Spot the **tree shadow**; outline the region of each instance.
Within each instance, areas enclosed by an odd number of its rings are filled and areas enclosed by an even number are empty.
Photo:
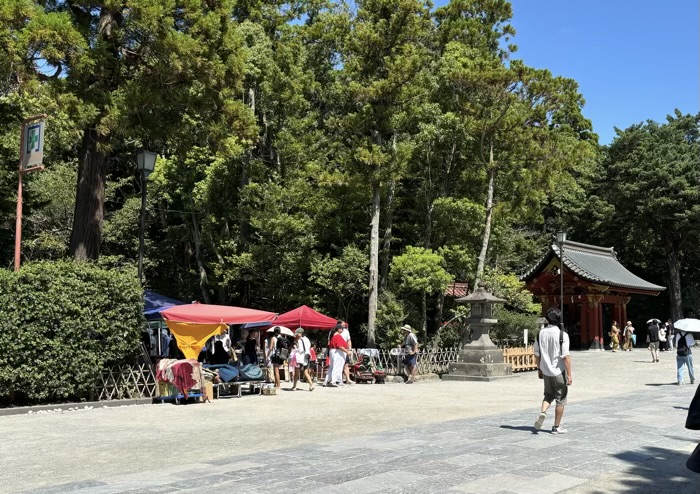
[[[533,434],[537,434],[541,431],[539,431],[533,426],[517,426],[505,425],[501,425],[500,428],[504,429],[521,431],[525,431],[530,432]]]
[[[620,486],[623,490],[615,492],[646,494],[656,494],[660,493],[673,494],[681,494],[700,493],[700,476],[687,469],[685,465],[688,454],[664,448],[647,446],[640,449],[625,451],[612,455],[618,459],[630,464],[626,472],[620,472]],[[596,489],[590,492],[597,494],[603,494],[609,491],[602,489]]]

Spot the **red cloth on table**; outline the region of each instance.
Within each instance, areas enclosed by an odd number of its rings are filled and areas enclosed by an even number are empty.
[[[182,360],[163,359],[159,362],[156,377],[158,381],[171,383],[182,393],[185,398],[189,397],[187,391],[191,389],[201,389],[203,379],[201,365],[197,360],[192,359]]]

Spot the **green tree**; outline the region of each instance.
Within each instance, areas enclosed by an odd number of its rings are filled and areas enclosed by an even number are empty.
[[[363,295],[366,291],[367,255],[356,246],[351,244],[344,247],[342,253],[339,257],[331,257],[327,255],[315,261],[311,267],[311,279],[326,291],[332,294],[336,299],[338,314],[343,314],[344,320],[348,320],[350,307],[354,299]]]
[[[350,158],[363,181],[371,186],[368,328],[367,333],[368,346],[374,346],[379,280],[379,236],[382,184],[390,182],[403,167],[399,144],[401,129],[402,112],[410,104],[411,94],[419,89],[412,84],[423,67],[427,54],[425,42],[429,37],[432,27],[428,4],[420,0],[363,0],[357,3],[357,12],[346,40],[343,56],[343,70],[337,82],[346,88],[345,110],[343,119],[344,133],[352,149]]]
[[[658,257],[664,257],[666,264],[666,278],[668,282],[672,316],[675,320],[683,317],[682,273],[683,259],[692,257],[700,240],[700,168],[697,163],[700,158],[700,115],[684,114],[677,110],[663,124],[647,121],[616,132],[617,136],[607,151],[604,159],[603,196],[616,212],[609,220],[610,229],[616,232],[623,250],[630,255],[647,253],[650,264],[658,264]]]
[[[419,294],[421,301],[421,327],[423,336],[427,335],[427,296],[443,292],[449,283],[453,281],[453,277],[444,269],[444,260],[439,254],[425,248],[408,246],[403,254],[393,258],[391,266],[390,276],[398,290],[411,294]]]

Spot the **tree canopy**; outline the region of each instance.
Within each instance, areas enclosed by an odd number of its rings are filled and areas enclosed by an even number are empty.
[[[431,335],[455,308],[443,293],[453,279],[474,285],[482,279],[514,294],[513,311],[530,312],[512,275],[528,268],[548,245],[553,231],[566,226],[576,240],[615,246],[623,259],[654,279],[668,278],[674,303],[697,308],[700,279],[689,269],[698,259],[698,116],[676,114],[663,124],[646,122],[620,132],[613,145],[600,149],[576,81],[528,66],[518,58],[512,8],[506,0],[454,0],[436,10],[425,0],[302,0],[297,3],[169,0],[79,1],[0,0],[0,255],[8,267],[12,258],[19,122],[31,113],[48,112],[44,172],[26,175],[24,260],[93,259],[103,257],[118,267],[137,260],[141,186],[134,155],[141,148],[159,153],[155,171],[148,179],[145,243],[145,285],[175,298],[284,311],[305,302],[362,328],[369,344],[394,341],[393,325],[402,318]],[[667,255],[670,264],[665,272],[654,259]]]

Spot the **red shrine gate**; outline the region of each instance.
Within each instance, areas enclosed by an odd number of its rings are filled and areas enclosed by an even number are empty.
[[[610,320],[618,321],[622,330],[627,320],[627,305],[632,294],[657,295],[666,288],[656,285],[639,278],[620,264],[613,249],[566,241],[564,245],[564,324],[571,336],[573,346],[581,348],[603,349],[604,311]],[[540,261],[521,278],[528,288],[542,304],[543,310],[551,306],[560,307],[560,254],[558,245],[552,245],[550,249]]]

